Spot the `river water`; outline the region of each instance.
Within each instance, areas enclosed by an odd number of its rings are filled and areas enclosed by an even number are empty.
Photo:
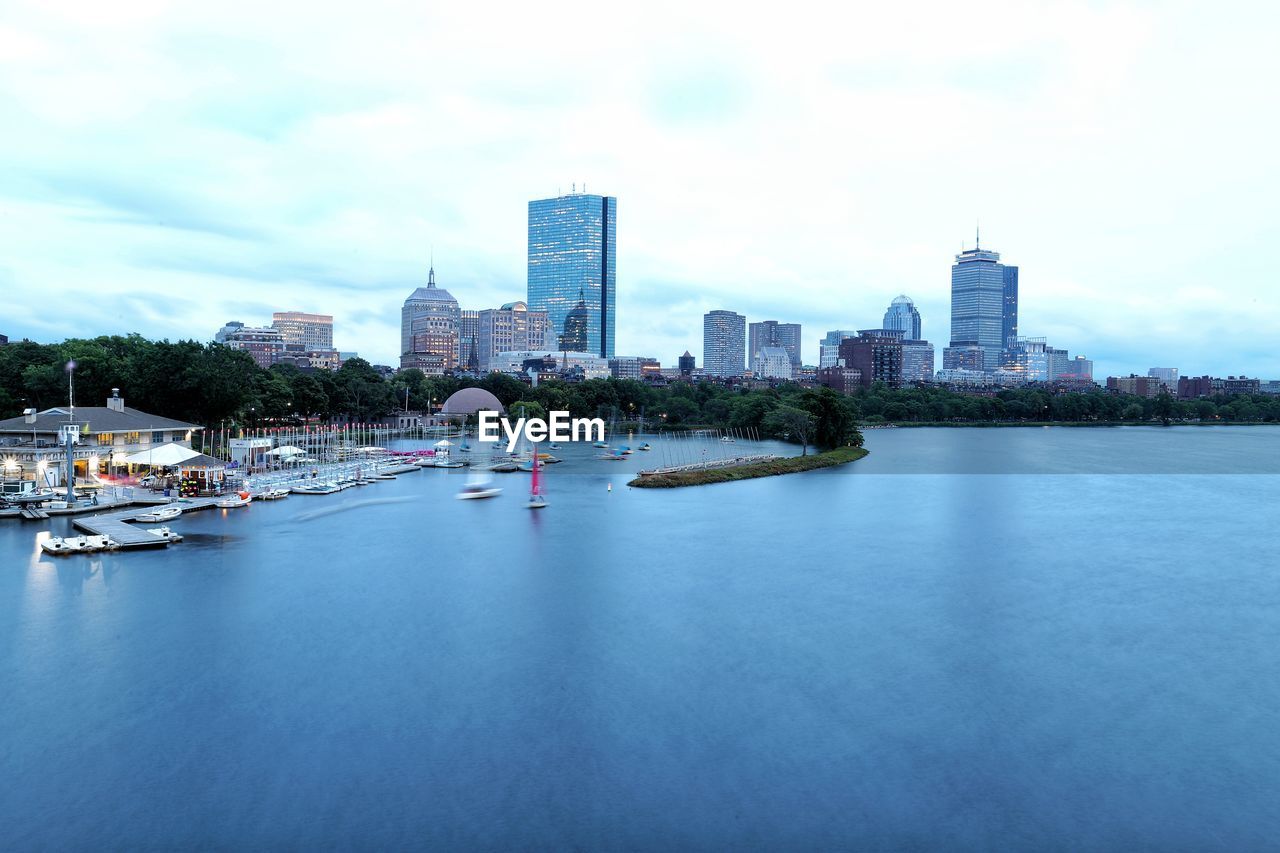
[[[37,551],[38,532],[67,533],[68,523],[0,521],[0,848],[9,849],[368,847],[648,849],[659,848],[1274,849],[1280,836],[1280,477],[1272,475],[1280,458],[1280,429],[1238,428],[869,430],[870,456],[845,468],[685,490],[627,489],[628,473],[658,454],[602,462],[589,447],[565,448],[566,463],[547,469],[548,509],[523,508],[528,474],[499,475],[506,493],[491,501],[456,501],[460,471],[427,470],[356,490],[186,516],[173,524],[188,540],[166,550],[51,559]]]

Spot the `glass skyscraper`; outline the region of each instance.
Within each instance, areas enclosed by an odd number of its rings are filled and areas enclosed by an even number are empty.
[[[727,310],[713,310],[704,315],[703,366],[707,375],[719,377],[735,377],[743,375],[745,370],[746,326],[746,317]]]
[[[911,299],[905,295],[901,295],[893,300],[889,308],[885,313],[882,328],[887,329],[897,329],[904,332],[904,338],[908,340],[922,340],[922,332],[921,315]]]
[[[1004,332],[1010,315],[1007,299],[1007,270],[1012,270],[1014,300],[1012,306],[1013,328],[1016,329],[1016,294],[1017,268],[1000,264],[1000,253],[976,247],[962,252],[956,258],[951,277],[951,347],[979,347],[982,351],[982,370],[993,371],[1000,367],[1002,351],[1008,343]]]
[[[615,355],[616,277],[616,198],[576,193],[528,202],[528,259],[527,302],[530,310],[547,312],[553,337],[561,349],[585,345],[584,351],[607,358]]]
[[[1018,337],[1018,266],[1002,265],[1003,271],[1003,290],[1002,345],[1006,347],[1010,347],[1010,342]]]

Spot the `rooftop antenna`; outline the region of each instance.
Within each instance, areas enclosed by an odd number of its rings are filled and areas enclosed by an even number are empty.
[[[576,182],[575,182],[571,184],[572,190],[573,193],[576,194]]]
[[[980,250],[980,222],[976,222],[975,227],[975,251]]]

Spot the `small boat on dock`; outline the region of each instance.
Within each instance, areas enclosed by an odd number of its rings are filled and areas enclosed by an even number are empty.
[[[174,543],[181,542],[183,538],[180,534],[172,531],[168,526],[157,528],[146,528],[147,532],[152,534],[170,543]]]
[[[181,515],[183,511],[180,507],[169,505],[148,512],[137,516],[134,520],[146,523],[163,523],[176,519]]]
[[[54,537],[41,542],[41,547],[44,552],[54,555],[67,555],[81,553],[91,553],[118,549],[120,545],[104,535],[90,535],[88,536],[62,537]]]
[[[336,493],[342,490],[337,484],[326,482],[312,482],[306,484],[295,486],[290,489],[291,494],[301,494],[324,495]]]
[[[239,492],[228,496],[215,502],[215,507],[227,509],[243,507],[252,502],[252,495],[247,492]]]
[[[265,501],[280,500],[288,497],[291,490],[284,488],[274,488],[265,490],[253,495],[254,500]]]

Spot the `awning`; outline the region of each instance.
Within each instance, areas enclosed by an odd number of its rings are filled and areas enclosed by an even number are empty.
[[[286,445],[267,451],[267,455],[292,456],[304,454],[305,451],[295,446]]]
[[[167,443],[148,450],[141,451],[127,456],[124,460],[125,464],[136,465],[146,465],[154,467],[170,467],[202,454],[199,452],[175,443]]]

